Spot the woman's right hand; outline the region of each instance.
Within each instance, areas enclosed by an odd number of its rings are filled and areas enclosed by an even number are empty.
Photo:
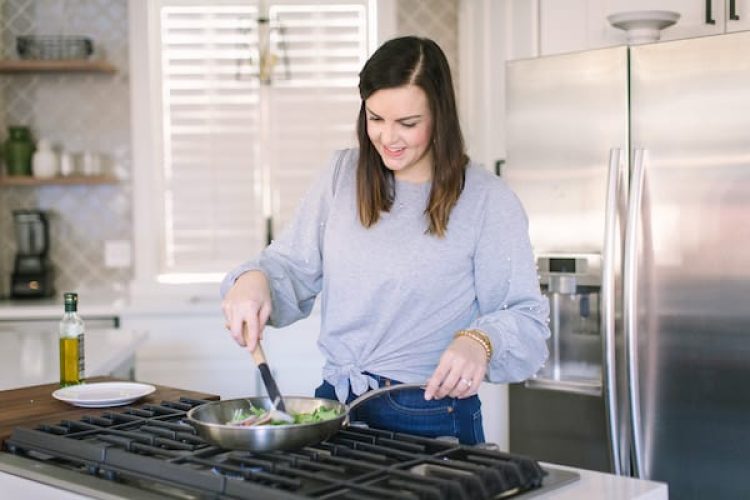
[[[252,352],[258,342],[262,337],[263,329],[271,313],[272,305],[270,288],[265,274],[259,271],[250,271],[240,275],[230,290],[226,294],[222,303],[222,308],[226,322],[226,326],[237,343]],[[244,325],[247,325],[247,333],[244,332]]]

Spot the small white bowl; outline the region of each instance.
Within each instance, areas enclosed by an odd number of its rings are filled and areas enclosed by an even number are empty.
[[[628,44],[633,45],[655,42],[660,39],[660,31],[675,24],[680,19],[680,14],[672,11],[649,10],[647,11],[635,11],[618,13],[607,16],[607,19],[612,26],[626,31],[627,39]]]

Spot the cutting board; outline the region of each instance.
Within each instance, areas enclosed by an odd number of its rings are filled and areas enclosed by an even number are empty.
[[[8,390],[0,391],[0,445],[8,438],[14,428],[20,426],[33,428],[43,423],[54,424],[64,419],[73,420],[78,420],[87,415],[97,416],[109,412],[121,410],[126,407],[98,408],[79,408],[57,400],[52,397],[52,392],[59,388],[59,384],[47,384]],[[194,399],[213,400],[218,400],[220,396],[204,393],[155,385],[157,391],[129,406],[137,407],[147,404],[153,404],[168,400],[178,400],[181,396]],[[87,380],[91,382],[112,381],[117,380],[110,377],[95,377]]]

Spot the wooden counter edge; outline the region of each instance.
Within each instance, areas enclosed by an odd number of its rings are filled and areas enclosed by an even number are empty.
[[[0,449],[15,427],[34,428],[42,424],[56,424],[63,420],[78,420],[87,415],[98,416],[108,413],[115,413],[123,411],[128,407],[140,407],[146,404],[157,404],[163,401],[174,401],[182,397],[200,400],[219,400],[219,396],[201,392],[153,384],[156,388],[155,392],[129,405],[101,408],[81,408],[59,401],[52,397],[52,392],[59,388],[59,384],[46,384],[0,391]],[[127,381],[108,377],[95,377],[87,380],[88,383],[111,381]]]

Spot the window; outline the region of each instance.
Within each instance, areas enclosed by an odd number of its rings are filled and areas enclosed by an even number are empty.
[[[218,281],[226,271],[260,251],[267,242],[269,231],[279,232],[293,215],[298,202],[335,149],[356,145],[355,126],[359,103],[357,88],[358,74],[374,43],[370,27],[375,3],[368,0],[222,1],[160,0],[151,31],[158,34],[147,50],[151,53],[150,86],[158,89],[149,107],[156,134],[141,139],[152,143],[154,169],[147,175],[150,209],[137,208],[150,229],[142,239],[159,253],[148,270],[136,269],[136,277],[156,276],[163,282]]]

